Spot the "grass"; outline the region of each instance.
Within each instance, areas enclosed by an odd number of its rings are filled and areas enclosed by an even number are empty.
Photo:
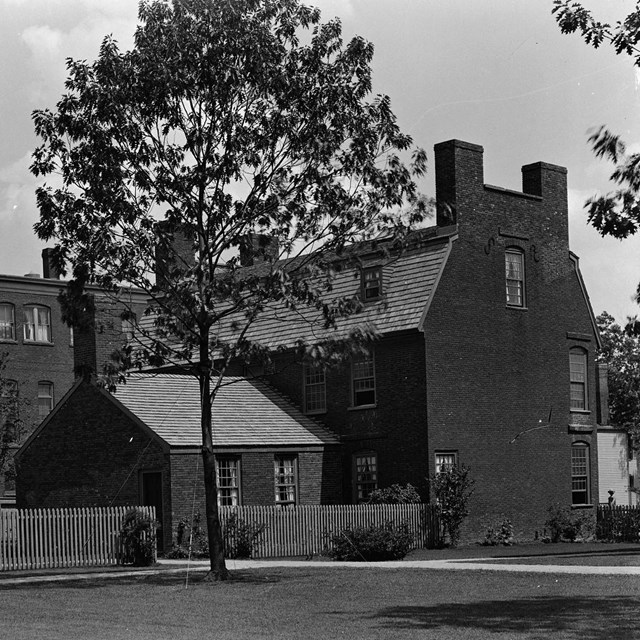
[[[325,638],[374,639],[432,638],[461,640],[490,638],[496,640],[558,638],[564,640],[622,640],[640,638],[640,585],[637,576],[595,576],[514,574],[462,571],[456,572],[407,569],[360,569],[320,567],[237,571],[230,582],[221,584],[201,583],[202,573],[194,574],[186,585],[185,576],[165,573],[142,578],[120,577],[0,587],[0,636],[20,640],[80,640],[91,639],[184,640],[210,638],[217,640]]]

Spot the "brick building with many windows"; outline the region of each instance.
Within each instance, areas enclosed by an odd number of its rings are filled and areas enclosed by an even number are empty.
[[[288,458],[270,441],[245,446],[231,442],[237,466],[220,466],[219,475],[237,484],[237,499],[246,504],[274,504],[288,496],[298,496],[287,481],[295,465],[299,486],[313,478],[313,494],[318,501],[363,502],[373,489],[410,481],[429,499],[428,478],[452,463],[468,465],[476,485],[463,535],[476,540],[508,517],[523,540],[542,531],[549,506],[559,504],[591,512],[598,499],[597,423],[602,421],[595,356],[600,339],[575,255],[569,251],[566,169],[540,162],[522,167],[523,191],[513,191],[483,183],[483,148],[453,139],[435,146],[437,220],[434,226],[414,232],[398,253],[383,238],[353,245],[343,266],[337,256],[333,296],[360,296],[362,312],[338,323],[338,335],[362,324],[374,328],[379,338],[349,363],[327,368],[310,366],[296,359],[294,345],[300,338],[309,342],[322,338],[312,309],[291,311],[268,306],[248,337],[278,352],[275,369],[264,378],[295,407],[290,413],[322,424],[337,442],[337,467],[324,455],[320,466],[303,466],[300,452],[290,448]],[[67,450],[56,450],[55,463],[46,446],[46,432],[69,422],[51,419],[21,450],[21,468],[38,468],[43,484],[53,477],[62,459],[69,470],[92,447],[100,429],[80,429],[84,417],[81,410]],[[70,473],[49,484],[48,494],[18,489],[18,498],[25,506],[44,506],[56,492],[68,500],[86,490],[87,479]],[[162,483],[172,487],[166,508],[179,518],[186,507],[174,482],[174,471],[164,467]],[[232,320],[216,329],[219,336],[234,334]],[[114,469],[126,444],[121,442],[112,453]],[[236,405],[238,414],[250,410],[249,399]],[[270,270],[273,266],[268,260],[250,268]],[[340,486],[323,490],[330,478]],[[69,396],[69,408],[82,407]],[[251,488],[256,482],[263,485],[262,493]],[[129,411],[145,423],[135,407]]]

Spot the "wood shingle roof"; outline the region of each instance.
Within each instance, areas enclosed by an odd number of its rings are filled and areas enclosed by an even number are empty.
[[[318,446],[338,443],[337,437],[319,423],[306,416],[283,396],[262,381],[228,376],[219,391],[212,406],[213,428],[213,442],[215,447],[277,446]],[[160,437],[171,446],[201,446],[201,441],[199,383],[194,377],[186,375],[137,373],[130,376],[125,384],[117,389],[115,398]]]

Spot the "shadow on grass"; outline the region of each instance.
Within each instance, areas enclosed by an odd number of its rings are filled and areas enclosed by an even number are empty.
[[[248,584],[280,583],[281,576],[253,570],[254,571],[232,571],[228,580],[223,582],[203,582],[206,572],[202,571],[190,573],[187,577],[187,572],[173,573],[159,571],[161,572],[149,575],[125,575],[119,576],[115,573],[107,578],[88,574],[79,579],[69,576],[62,580],[48,581],[30,580],[24,583],[18,583],[0,584],[0,591],[9,590],[55,589],[96,589],[121,585],[143,585],[167,587],[183,586],[186,582],[191,587],[210,588],[220,584],[231,584],[235,583]]]
[[[486,601],[471,603],[439,604],[432,606],[391,607],[380,610],[371,617],[380,620],[382,628],[413,630],[433,630],[444,627],[460,631],[480,631],[494,633],[537,633],[534,637],[549,638],[559,634],[564,638],[574,638],[584,640],[637,639],[640,620],[639,602],[637,598],[627,597],[605,598],[549,596],[506,601]]]

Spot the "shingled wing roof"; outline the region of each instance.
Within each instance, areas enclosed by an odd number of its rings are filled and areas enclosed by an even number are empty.
[[[228,377],[216,396],[213,406],[213,442],[215,447],[267,446],[314,446],[339,443],[337,437],[319,423],[306,416],[283,396],[262,381]],[[200,422],[199,382],[192,376],[167,374],[133,374],[127,379],[127,383],[118,388],[115,397],[131,412],[171,446],[200,446],[202,442]]]

